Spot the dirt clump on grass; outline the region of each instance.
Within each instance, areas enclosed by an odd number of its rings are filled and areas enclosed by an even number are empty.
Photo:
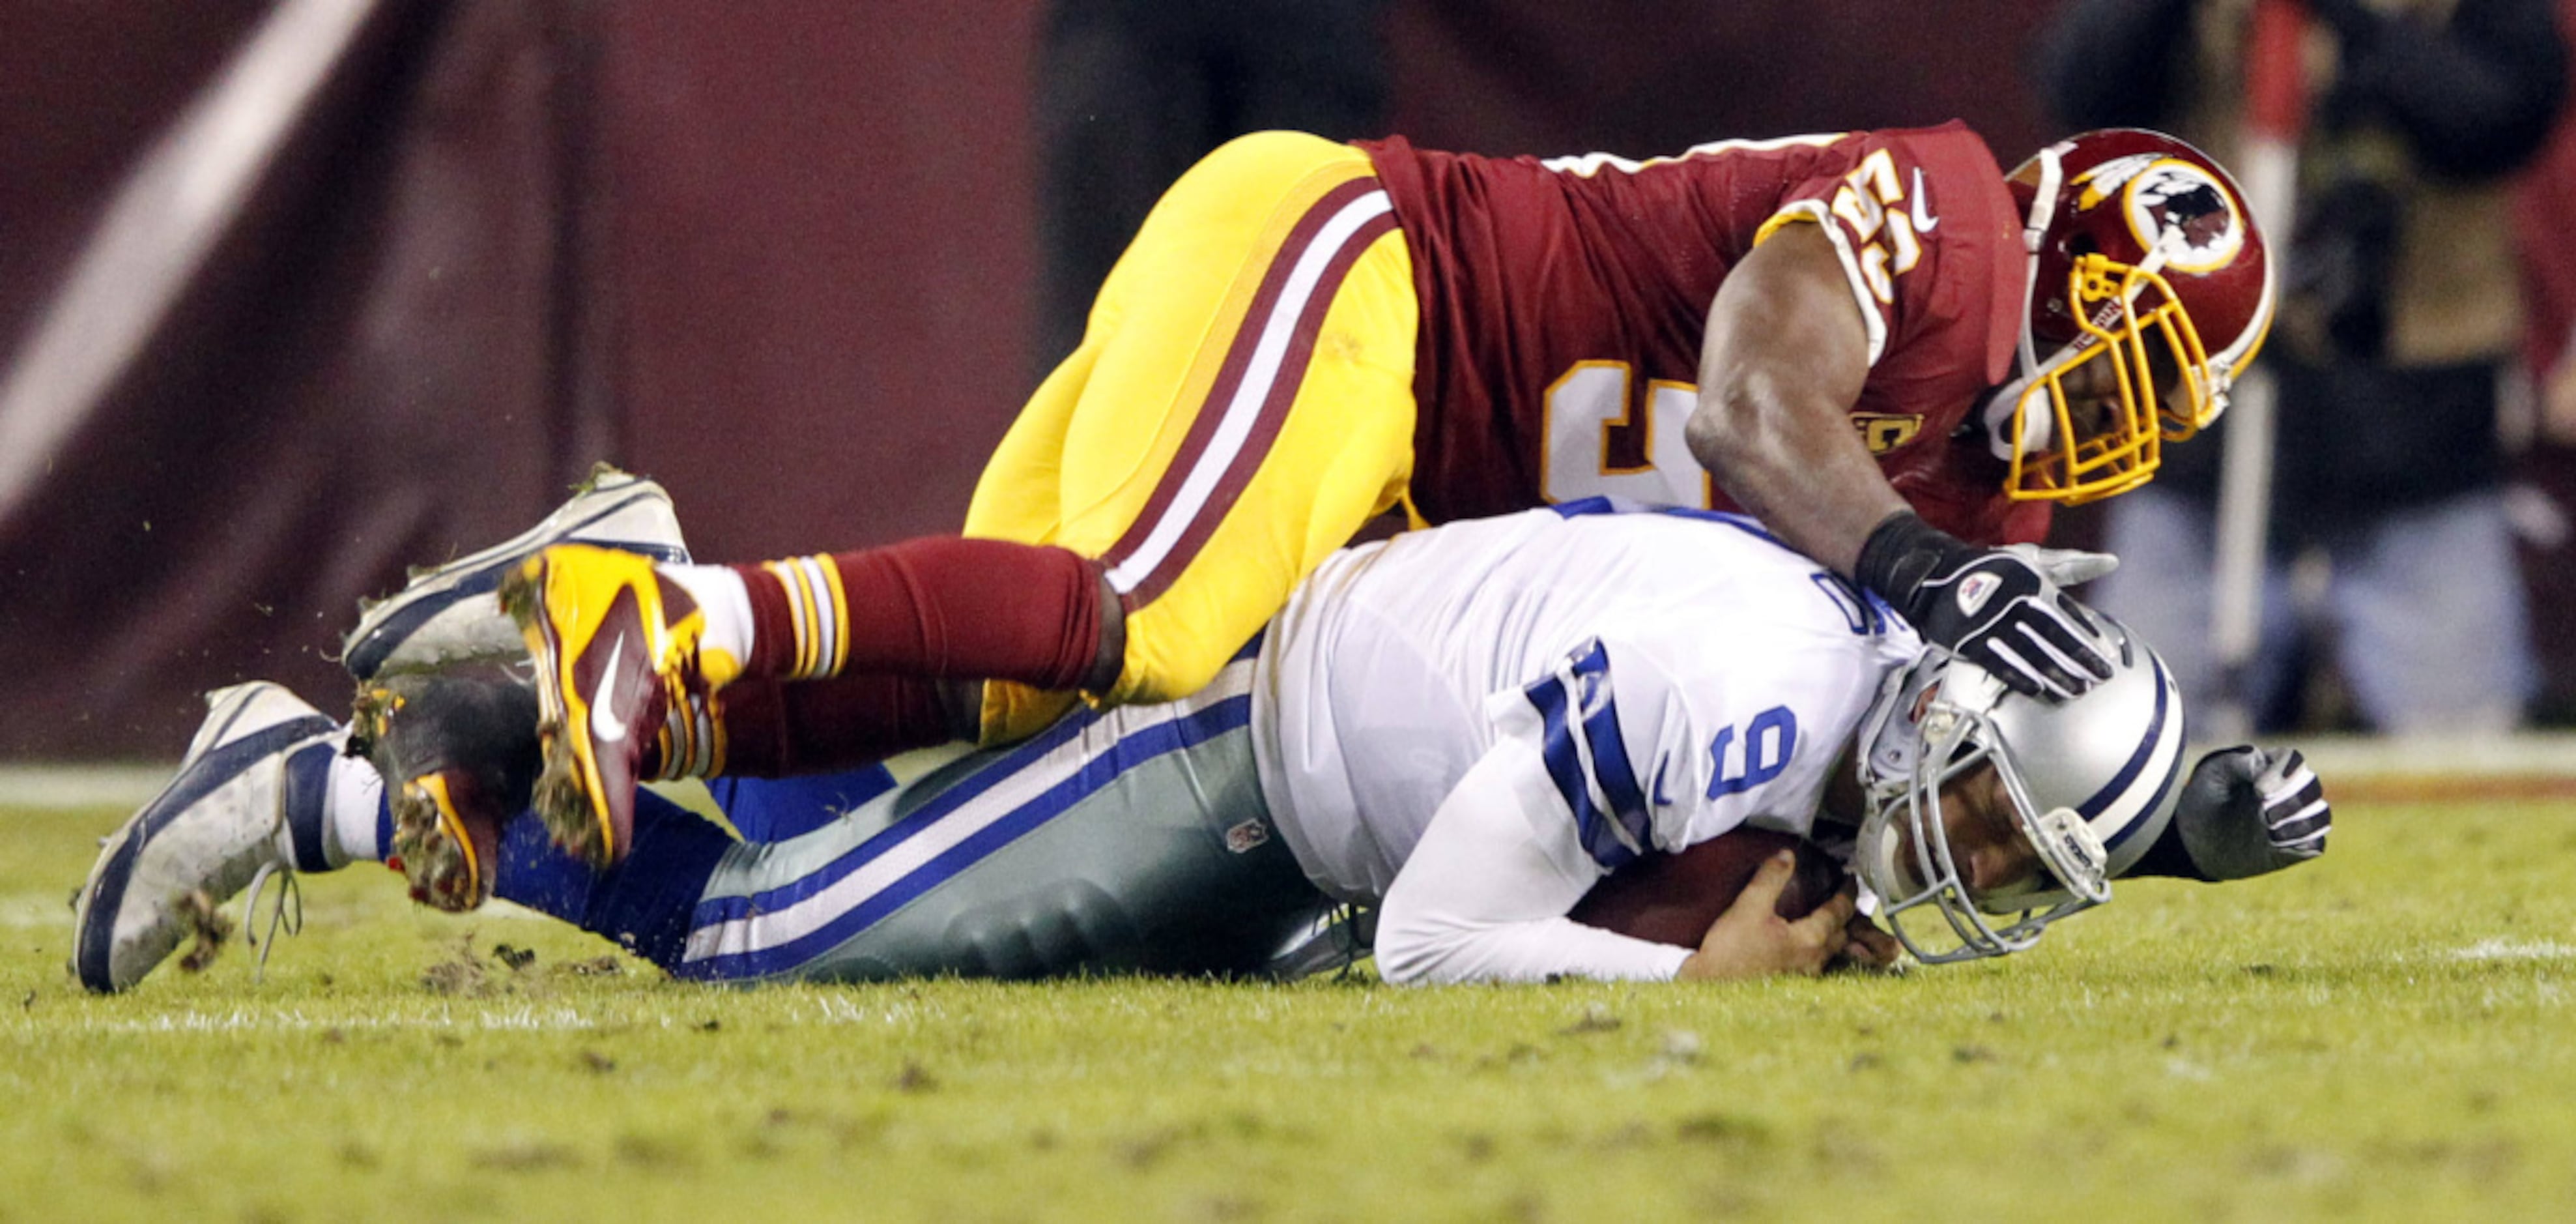
[[[622,962],[613,955],[541,965],[536,950],[495,942],[488,957],[477,950],[473,932],[457,939],[451,954],[424,969],[420,984],[432,993],[462,998],[485,998],[503,995],[543,996],[551,992],[559,978],[616,976],[626,971]]]

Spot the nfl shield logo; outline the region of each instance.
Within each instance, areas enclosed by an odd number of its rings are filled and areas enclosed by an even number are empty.
[[[1957,603],[1962,613],[1973,616],[1983,607],[2001,585],[2001,580],[1994,574],[1981,572],[1968,575],[1961,583],[1956,596]]]

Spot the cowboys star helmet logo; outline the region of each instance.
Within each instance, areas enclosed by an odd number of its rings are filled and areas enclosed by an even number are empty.
[[[2218,181],[2202,168],[2180,160],[2160,159],[2130,181],[2126,194],[2127,220],[2143,248],[2166,252],[2166,266],[2182,272],[2207,272],[2226,266],[2243,246],[2245,226],[2230,195]]]

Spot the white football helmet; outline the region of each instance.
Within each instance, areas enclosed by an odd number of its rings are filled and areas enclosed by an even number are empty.
[[[2110,882],[2136,864],[2170,824],[2183,781],[2184,721],[2179,690],[2157,655],[2119,623],[2094,611],[2101,633],[2096,644],[2113,665],[2114,675],[2080,697],[2057,704],[2012,693],[1981,667],[1936,649],[1889,677],[1862,727],[1858,768],[1867,806],[1852,860],[1868,905],[1921,962],[1939,963],[2003,955],[2032,946],[2048,924],[2110,899]],[[1953,856],[1942,814],[1943,785],[1990,763],[1999,775],[2021,833],[2036,851],[2042,871],[2008,887],[1974,894]],[[1926,906],[1946,920],[1948,935],[1922,915]]]

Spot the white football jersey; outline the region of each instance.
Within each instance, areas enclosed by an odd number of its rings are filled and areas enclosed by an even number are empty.
[[[1916,635],[1881,603],[1739,516],[1638,508],[1596,499],[1501,518],[1452,524],[1341,552],[1311,575],[1272,624],[1258,658],[1253,732],[1263,788],[1280,832],[1318,887],[1347,902],[1381,901],[1446,795],[1499,741],[1517,740],[1546,761],[1533,801],[1574,825],[1562,870],[1600,875],[1649,850],[1677,850],[1744,824],[1807,833],[1829,773],[1888,672],[1918,653]]]

